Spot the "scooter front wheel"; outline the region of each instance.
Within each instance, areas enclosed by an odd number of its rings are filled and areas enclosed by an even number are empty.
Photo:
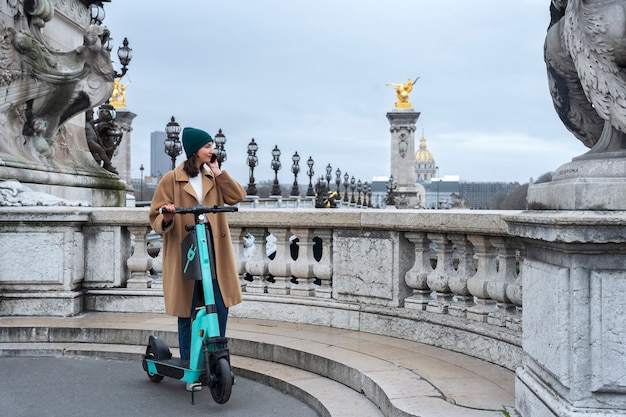
[[[146,349],[146,356],[145,354],[146,359],[152,359],[152,360],[156,359],[156,348],[151,344],[149,344]],[[156,374],[149,372],[146,368],[146,372],[150,381],[157,383],[163,380],[164,376]]]
[[[214,366],[213,373],[214,371],[214,382],[211,386],[210,389],[212,397],[218,404],[224,404],[230,399],[233,382],[233,374],[228,360],[224,357],[218,359]]]

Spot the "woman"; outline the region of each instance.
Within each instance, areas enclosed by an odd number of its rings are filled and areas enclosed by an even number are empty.
[[[180,244],[187,234],[185,226],[194,224],[193,214],[175,215],[171,213],[158,213],[161,207],[172,213],[176,206],[183,207],[202,205],[210,206],[227,204],[232,205],[239,203],[247,194],[241,185],[220,168],[216,157],[213,138],[207,133],[199,129],[187,127],[182,132],[182,141],[187,160],[165,175],[158,184],[151,204],[149,217],[152,228],[163,237],[163,288],[166,314],[178,317],[178,330],[180,355],[182,360],[189,360],[191,333],[191,318],[192,310],[195,306],[195,281],[184,279]],[[217,281],[213,281],[221,337],[225,337],[228,308],[241,302],[242,295],[232,247],[229,229],[225,213],[213,213],[208,215],[213,234],[217,273]],[[187,384],[187,390],[198,390],[202,387],[198,384]]]

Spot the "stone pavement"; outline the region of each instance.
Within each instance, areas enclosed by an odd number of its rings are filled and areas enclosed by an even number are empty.
[[[230,318],[228,334],[233,367],[238,376],[266,383],[303,401],[323,416],[341,416],[378,417],[382,416],[459,417],[502,417],[506,409],[513,415],[514,397],[514,373],[498,366],[461,354],[415,342],[372,334],[326,327],[270,321]],[[86,313],[75,317],[0,317],[0,356],[47,356],[94,357],[139,362],[150,334],[158,334],[170,346],[177,345],[176,319],[162,314],[114,313]],[[55,377],[49,377],[50,384],[55,384]]]

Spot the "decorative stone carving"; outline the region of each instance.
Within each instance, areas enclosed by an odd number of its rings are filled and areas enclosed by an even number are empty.
[[[94,25],[88,26],[89,18],[87,6],[78,0],[59,1],[4,1],[0,7],[0,126],[0,161],[0,178],[13,178],[37,191],[45,191],[57,196],[88,200],[92,205],[124,205],[124,186],[113,172],[109,173],[95,162],[89,151],[81,120],[73,117],[105,102],[110,97],[114,80],[114,74],[110,54],[105,45],[110,38],[107,27]],[[57,12],[69,24],[46,26],[53,19],[59,19]]]
[[[626,39],[624,28],[626,24],[626,2],[622,0],[552,0],[551,19],[545,42],[545,60],[547,67],[550,89],[556,111],[567,129],[590,150],[558,168],[553,175],[551,182],[529,186],[528,205],[532,209],[593,210],[626,210],[626,86]]]
[[[42,192],[36,192],[16,181],[12,180],[0,182],[0,206],[90,206],[90,203],[83,201],[73,201],[64,199]]]

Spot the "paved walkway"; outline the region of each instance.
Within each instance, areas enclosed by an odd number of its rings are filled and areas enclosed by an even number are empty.
[[[3,417],[110,417],[131,416],[170,417],[174,416],[197,417],[215,416],[224,417],[252,416],[257,417],[320,417],[316,411],[303,402],[288,394],[262,383],[239,377],[229,401],[222,406],[214,402],[208,389],[194,393],[194,404],[191,403],[191,394],[185,391],[183,382],[166,378],[159,384],[150,383],[138,361],[61,357],[0,357],[0,401]]]
[[[263,382],[302,400],[323,416],[341,416],[502,417],[505,409],[512,411],[514,403],[514,373],[490,363],[446,350],[414,342],[366,333],[316,326],[258,320],[230,318],[228,332],[233,368],[242,377]],[[87,313],[80,316],[67,318],[49,317],[0,317],[0,356],[43,356],[95,357],[139,361],[150,334],[158,334],[171,346],[176,344],[176,319],[160,314],[110,313]],[[235,385],[233,396],[238,395]],[[56,378],[49,378],[51,384]]]

